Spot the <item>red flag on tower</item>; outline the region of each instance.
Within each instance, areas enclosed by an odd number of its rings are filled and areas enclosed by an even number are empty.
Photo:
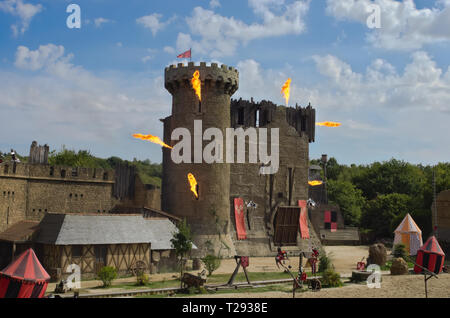
[[[191,49],[177,56],[177,58],[191,58]]]

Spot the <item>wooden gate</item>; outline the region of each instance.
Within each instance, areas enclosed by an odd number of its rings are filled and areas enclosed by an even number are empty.
[[[280,246],[293,246],[297,245],[297,237],[299,226],[300,211],[301,211],[300,207],[279,207],[276,214],[274,222],[274,244]]]

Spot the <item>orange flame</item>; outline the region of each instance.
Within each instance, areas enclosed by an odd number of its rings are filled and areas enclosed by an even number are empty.
[[[289,78],[282,87],[281,93],[282,93],[286,101],[286,106],[288,106],[290,95],[290,89],[291,79]]]
[[[134,134],[133,133],[133,137],[139,139],[152,142],[153,143],[158,144],[164,147],[171,149],[173,149],[174,148],[164,143],[159,137],[150,135]]]
[[[201,84],[200,77],[200,73],[197,69],[193,75],[193,79],[192,77],[191,82],[193,88],[195,91],[197,96],[198,96],[200,102],[201,100]]]
[[[311,186],[318,186],[323,184],[323,182],[318,180],[313,180],[315,181],[310,181],[307,183]]]
[[[328,122],[320,122],[315,124],[318,126],[334,127],[338,127],[341,126],[341,123],[334,122],[330,122],[326,121]]]
[[[197,182],[193,174],[191,173],[190,173],[187,175],[190,186],[190,189],[194,194],[197,199],[199,198],[197,190]]]

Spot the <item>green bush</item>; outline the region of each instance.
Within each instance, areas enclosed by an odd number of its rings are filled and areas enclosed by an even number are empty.
[[[321,273],[325,272],[327,270],[332,268],[332,265],[331,258],[325,254],[324,254],[319,257],[319,261],[318,272]]]
[[[100,279],[103,283],[103,287],[106,287],[111,286],[112,281],[117,277],[117,272],[116,268],[110,266],[106,266],[101,268],[97,275],[98,275],[98,279]]]
[[[332,269],[328,269],[323,272],[321,280],[322,284],[323,285],[329,287],[339,287],[343,286],[343,284],[340,278],[340,274],[336,272]]]
[[[407,260],[408,256],[407,252],[406,251],[406,247],[404,244],[400,243],[395,245],[394,246],[393,251],[392,253],[394,257],[398,258],[402,258],[406,260]]]
[[[219,268],[221,263],[221,259],[218,257],[214,255],[208,255],[201,259],[205,266],[208,272],[208,276],[211,276],[213,272]]]
[[[143,273],[139,273],[136,277],[137,285],[139,286],[143,286],[149,283],[149,276],[147,274]]]

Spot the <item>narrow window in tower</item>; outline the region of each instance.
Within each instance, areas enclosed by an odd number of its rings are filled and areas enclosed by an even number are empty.
[[[305,132],[306,130],[306,118],[307,117],[303,116],[301,118],[301,131]]]
[[[201,113],[202,111],[202,105],[201,101],[199,101],[198,108],[198,112]]]
[[[288,168],[288,176],[289,194],[288,198],[289,202],[289,206],[291,206],[292,201],[293,183],[293,170],[292,168]]]
[[[77,177],[78,175],[78,169],[76,168],[72,168],[72,174],[71,172],[72,176],[73,177]]]
[[[108,174],[106,171],[103,175],[103,180],[108,180]]]
[[[199,201],[199,186],[197,183],[196,188],[197,196],[195,197],[197,201],[198,199]]]
[[[64,178],[66,177],[66,170],[62,169],[64,170],[61,170],[61,177]]]
[[[13,165],[13,172],[15,175],[16,171],[16,162],[14,162]]]
[[[255,127],[259,127],[260,125],[260,110],[258,110],[260,109],[256,110],[255,115]]]
[[[244,126],[244,109],[242,106],[240,109],[239,107],[238,114],[238,125]]]
[[[50,168],[50,176],[54,176],[54,168],[52,165]]]

